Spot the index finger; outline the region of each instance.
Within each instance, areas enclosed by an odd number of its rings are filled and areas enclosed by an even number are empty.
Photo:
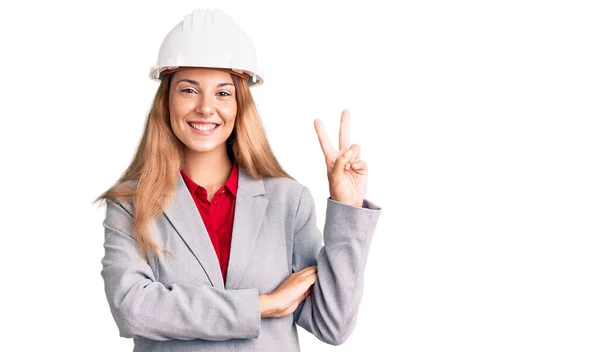
[[[315,119],[314,121],[315,129],[317,133],[321,148],[324,154],[327,155],[333,152],[333,146],[332,146],[329,138],[324,128],[322,123],[319,119]]]
[[[317,266],[310,266],[303,268],[303,269],[296,272],[296,274],[303,276],[304,273],[309,272],[313,272],[317,270]]]
[[[308,270],[303,270],[299,272],[299,276],[304,277],[315,274],[317,271],[317,269],[314,265],[313,267],[309,267]]]

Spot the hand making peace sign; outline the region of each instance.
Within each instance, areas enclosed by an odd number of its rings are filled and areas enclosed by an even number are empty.
[[[361,207],[366,193],[367,173],[367,164],[362,160],[360,160],[360,148],[358,144],[349,145],[349,110],[344,110],[341,117],[339,135],[339,150],[334,149],[324,128],[321,121],[317,119],[314,120],[315,129],[317,133],[319,141],[325,157],[331,199],[348,204]]]

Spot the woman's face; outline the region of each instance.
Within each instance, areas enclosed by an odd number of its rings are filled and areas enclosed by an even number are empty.
[[[175,135],[187,146],[188,151],[206,153],[222,148],[226,150],[226,142],[233,130],[237,112],[236,93],[230,73],[223,70],[206,68],[185,68],[175,72],[171,84],[169,95],[170,122]]]

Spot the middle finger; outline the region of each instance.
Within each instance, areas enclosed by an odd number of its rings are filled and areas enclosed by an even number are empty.
[[[350,113],[348,109],[343,110],[340,122],[339,139],[339,144],[340,152],[345,153],[347,150],[350,142],[349,131],[349,123]]]

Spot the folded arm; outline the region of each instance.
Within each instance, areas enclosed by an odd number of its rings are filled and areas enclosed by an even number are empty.
[[[131,231],[133,219],[127,210],[113,200],[108,200],[106,217],[103,223],[105,230],[105,254],[101,261],[103,266],[101,272],[105,286],[105,291],[111,312],[122,337],[142,337],[154,340],[169,340],[173,339],[188,340],[194,339],[221,340],[236,338],[257,338],[260,331],[260,316],[257,289],[227,290],[181,283],[174,283],[168,287],[157,281],[151,268],[139,253],[136,241]]]

